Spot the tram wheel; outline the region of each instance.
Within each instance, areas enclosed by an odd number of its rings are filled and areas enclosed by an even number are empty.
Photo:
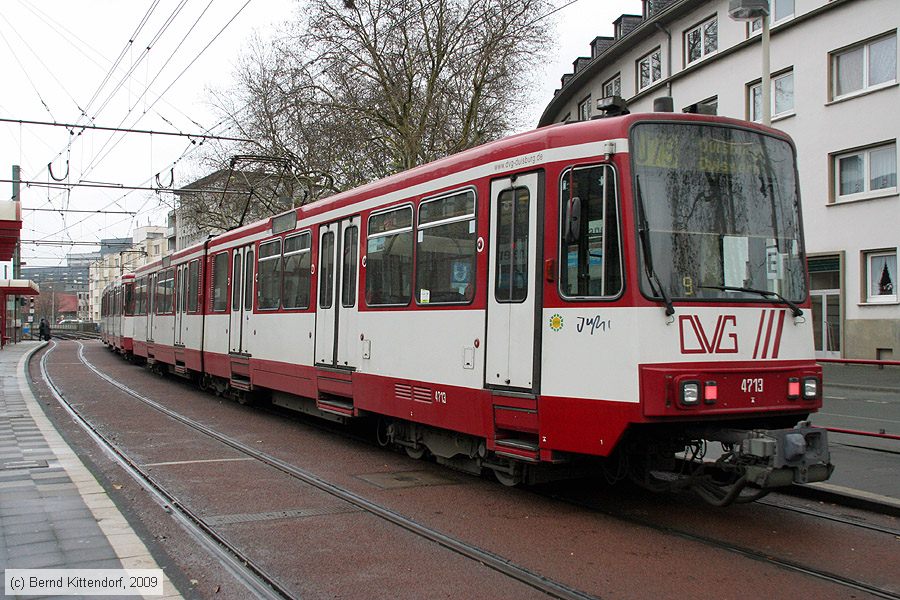
[[[425,454],[426,449],[424,445],[419,445],[415,447],[404,446],[405,451],[409,457],[415,460],[421,459]]]
[[[501,484],[507,487],[514,487],[522,482],[522,474],[520,469],[515,469],[513,473],[509,473],[499,469],[494,469],[493,471],[496,478]]]

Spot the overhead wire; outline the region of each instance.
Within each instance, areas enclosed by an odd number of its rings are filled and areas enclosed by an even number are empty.
[[[1,30],[0,33],[0,37],[6,45],[28,81],[41,103],[53,119],[56,120],[55,116],[47,103],[44,99],[30,75],[28,71],[24,66],[13,48]]]
[[[219,37],[241,13],[252,0],[246,0],[241,7],[225,24],[188,64],[169,84],[156,98],[147,110],[155,106],[160,100],[180,79]],[[86,169],[87,174],[94,168],[94,162],[99,162],[106,158],[110,153],[125,137],[121,135],[116,142],[105,154],[96,156],[91,162]],[[98,152],[102,152],[108,143],[115,137],[111,136]],[[122,120],[117,127],[121,127],[127,119],[127,115]],[[132,125],[136,124],[144,116],[140,115]]]

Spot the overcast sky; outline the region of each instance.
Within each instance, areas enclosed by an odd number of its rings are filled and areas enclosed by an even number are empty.
[[[254,32],[265,38],[303,2],[299,0],[160,0],[144,23],[153,0],[4,0],[0,18],[0,63],[3,67],[0,119],[84,124],[83,111],[99,126],[200,133],[217,125],[208,101],[210,88],[227,88],[243,45]],[[98,182],[129,186],[168,186],[173,162],[175,185],[187,184],[198,172],[191,159],[196,147],[183,138],[89,131],[72,139],[66,128],[0,122],[0,179],[10,180],[13,163],[22,166],[21,180],[49,183],[53,178],[70,182]],[[22,187],[23,240],[69,240],[82,243],[112,237],[130,237],[136,226],[165,224],[171,196],[150,192],[80,187],[67,191],[34,185]],[[589,55],[589,43],[596,35],[612,35],[612,21],[624,12],[640,14],[641,0],[553,0],[562,9],[548,17],[554,22],[558,44],[540,76],[543,85],[532,92],[533,106],[526,120],[533,127],[577,55]],[[31,266],[64,264],[65,254],[97,250],[89,246],[37,246],[23,243],[23,260]],[[38,212],[26,209],[68,209],[128,211],[138,215]],[[4,200],[11,196],[11,184],[0,183]],[[116,59],[119,65],[101,88]],[[220,127],[214,132],[228,136]]]

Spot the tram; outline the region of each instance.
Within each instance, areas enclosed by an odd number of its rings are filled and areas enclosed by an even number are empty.
[[[794,144],[784,133],[744,121],[696,114],[644,113],[551,126],[499,140],[222,234],[145,266],[112,286],[107,342],[158,369],[196,379],[205,388],[242,400],[263,396],[274,404],[337,421],[371,417],[379,441],[472,473],[492,470],[503,483],[531,482],[598,468],[656,490],[691,488],[714,505],[751,500],[778,486],[826,480],[832,471],[825,432],[805,421],[822,403],[821,371],[815,361]]]

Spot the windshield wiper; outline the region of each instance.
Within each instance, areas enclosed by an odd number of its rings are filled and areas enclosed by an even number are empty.
[[[674,315],[675,310],[673,304],[654,269],[653,264],[649,235],[649,227],[646,216],[641,189],[639,175],[636,175],[636,196],[639,213],[639,232],[642,250],[644,257],[644,267],[653,293],[661,296],[666,306],[665,313],[668,316]]]
[[[728,291],[754,293],[766,297],[774,297],[791,308],[794,317],[802,316],[803,312],[795,303],[776,292],[745,287],[723,286],[707,286],[703,285],[698,287],[702,289],[713,289],[723,291]]]

